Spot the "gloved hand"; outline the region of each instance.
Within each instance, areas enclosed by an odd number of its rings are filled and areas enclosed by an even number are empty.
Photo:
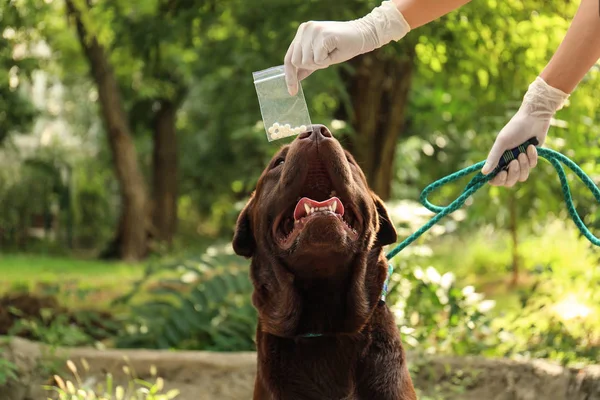
[[[481,173],[486,175],[493,171],[505,151],[516,147],[533,137],[537,138],[540,147],[545,142],[551,119],[556,112],[562,108],[564,102],[569,95],[549,85],[542,78],[538,77],[531,83],[523,99],[522,104],[517,112],[499,133],[490,151]],[[518,181],[523,182],[528,178],[530,169],[537,165],[537,152],[535,146],[531,145],[527,148],[527,154],[520,154],[517,160],[511,161],[508,166],[508,171],[503,171],[490,181],[491,185],[511,187]]]
[[[298,81],[302,80],[316,70],[325,68],[333,64],[341,63],[361,54],[369,52],[392,41],[401,39],[410,31],[410,27],[393,2],[388,0],[360,19],[345,22],[325,21],[311,21],[301,24],[285,56],[284,63],[287,86],[291,95],[296,95],[298,88]]]

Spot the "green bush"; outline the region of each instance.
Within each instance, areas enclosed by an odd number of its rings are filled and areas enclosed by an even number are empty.
[[[401,331],[404,343],[409,347],[430,353],[447,353],[461,355],[485,352],[495,345],[495,337],[491,327],[492,321],[490,310],[496,305],[493,301],[484,299],[483,295],[476,293],[473,286],[458,287],[452,273],[440,275],[435,268],[429,267],[424,270],[420,267],[410,268],[402,257],[396,264],[397,273],[392,276],[392,286],[388,299]]]
[[[504,326],[506,331],[510,332],[509,339],[499,347],[498,352],[503,355],[524,355],[535,358],[550,358],[566,365],[582,363],[597,362],[600,358],[600,307],[600,293],[598,289],[600,281],[599,251],[583,238],[570,221],[554,220],[544,227],[543,235],[528,237],[521,245],[525,266],[533,281],[532,285],[517,292],[521,310],[508,312],[497,320],[497,327]]]
[[[252,286],[248,274],[248,264],[233,254],[220,252],[211,246],[203,256],[179,260],[164,261],[149,267],[143,280],[137,283],[133,291],[117,301],[130,303],[132,319],[128,325],[125,333],[116,339],[116,347],[171,348],[195,350],[236,351],[253,350],[257,316],[256,312],[251,303]],[[134,300],[138,297],[150,298],[137,304]],[[146,292],[140,289],[145,285],[151,286]]]
[[[104,340],[115,335],[121,328],[120,322],[107,312],[89,309],[72,310],[62,306],[54,296],[61,287],[54,285],[50,285],[43,290],[44,294],[31,293],[27,288],[19,292],[12,292],[0,297],[0,307],[5,307],[0,326],[0,334],[22,337],[31,340],[38,341],[53,346],[74,346],[91,345],[98,341]],[[77,299],[83,300],[87,294],[84,290],[79,290]]]
[[[9,332],[10,336],[28,337],[27,338],[54,346],[79,346],[93,343],[94,341],[82,328],[69,322],[69,317],[64,314],[60,314],[51,319],[51,313],[43,313],[42,318],[21,319],[16,322]]]
[[[597,289],[600,282],[599,252],[577,230],[570,220],[553,219],[535,229],[537,233],[521,237],[518,248],[521,276],[519,286],[513,288],[509,284],[512,250],[505,235],[487,228],[471,233],[465,238],[448,237],[435,244],[427,255],[415,261],[432,265],[445,276],[444,272],[453,271],[459,279],[485,292],[490,299],[496,300],[497,306],[490,310],[487,317],[491,322],[485,324],[485,331],[490,330],[496,338],[495,343],[491,341],[483,353],[495,356],[514,356],[551,359],[566,365],[595,362],[600,358],[600,321],[597,317],[600,313],[600,293]],[[481,349],[475,346],[468,351],[479,355]],[[411,272],[415,267],[403,266]]]

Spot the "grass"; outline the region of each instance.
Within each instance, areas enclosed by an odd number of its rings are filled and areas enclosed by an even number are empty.
[[[25,289],[37,293],[55,294],[61,301],[67,301],[70,306],[86,307],[92,305],[96,308],[107,305],[112,299],[124,293],[130,288],[129,284],[142,276],[144,269],[144,264],[129,264],[121,262],[113,262],[62,257],[22,254],[0,255],[0,294],[19,289]]]

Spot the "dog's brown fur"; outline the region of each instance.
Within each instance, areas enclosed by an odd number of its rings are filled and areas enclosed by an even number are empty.
[[[416,396],[408,370],[397,327],[388,306],[379,301],[388,266],[381,246],[396,242],[396,233],[383,203],[369,188],[364,175],[357,163],[324,126],[314,125],[313,131],[300,134],[292,144],[283,147],[273,158],[260,177],[255,191],[238,218],[233,244],[236,254],[252,259],[250,273],[254,288],[252,301],[259,314],[257,333],[258,368],[253,400],[371,400],[415,400]],[[302,195],[321,201],[334,189],[347,210],[354,210],[358,239],[354,240],[335,217],[317,217],[307,224],[289,249],[282,248],[276,234],[278,216],[286,213]],[[308,333],[323,334],[319,337],[300,337]]]

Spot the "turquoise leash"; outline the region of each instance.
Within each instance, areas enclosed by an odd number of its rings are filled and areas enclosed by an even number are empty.
[[[430,229],[442,219],[462,207],[467,199],[474,194],[501,171],[506,170],[509,162],[517,158],[519,154],[524,153],[529,145],[538,146],[537,138],[532,138],[518,147],[505,152],[498,165],[491,174],[485,175],[479,172],[471,180],[456,199],[446,206],[436,206],[429,202],[428,197],[432,192],[449,183],[481,170],[486,161],[483,161],[449,175],[430,184],[423,190],[420,196],[420,203],[436,215],[424,225],[405,239],[386,255],[386,259],[390,260]],[[600,239],[592,234],[576,211],[571,192],[567,179],[563,164],[573,171],[592,193],[600,204],[600,190],[588,175],[575,163],[567,157],[560,153],[550,149],[537,147],[538,156],[550,162],[557,172],[568,211],[579,231],[595,246],[600,246]],[[384,283],[380,303],[385,302],[390,280],[393,270],[390,262],[388,266],[387,277]],[[301,337],[319,337],[323,334],[302,334]]]
[[[525,153],[528,146],[538,144],[537,139],[533,138],[516,148],[505,152],[499,164],[491,174],[484,175],[480,172],[468,183],[461,194],[447,206],[436,206],[429,202],[428,197],[432,192],[449,183],[457,180],[481,169],[485,163],[485,160],[451,174],[432,183],[423,190],[420,196],[420,202],[429,210],[436,214],[433,218],[415,232],[405,239],[386,255],[388,261],[426,232],[442,219],[463,206],[466,200],[501,171],[506,169],[509,162],[517,158],[519,154]],[[597,201],[600,202],[600,190],[588,175],[575,163],[567,157],[560,153],[550,149],[537,147],[538,156],[550,162],[557,172],[568,211],[579,231],[595,246],[600,246],[600,239],[592,234],[576,211],[571,192],[563,165],[573,171],[592,193]]]

